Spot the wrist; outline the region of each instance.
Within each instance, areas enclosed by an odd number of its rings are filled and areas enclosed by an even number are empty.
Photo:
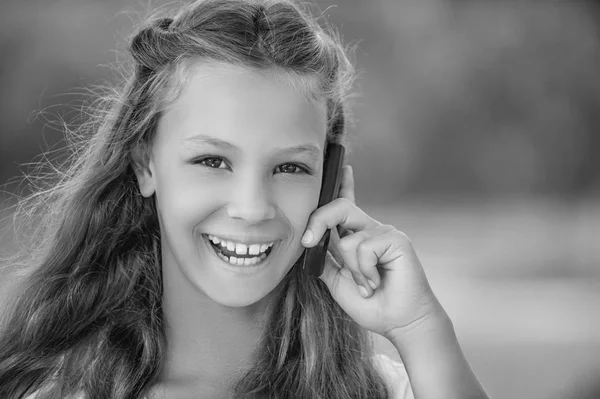
[[[415,341],[421,341],[425,339],[431,339],[432,336],[438,336],[441,334],[445,336],[449,335],[454,335],[454,327],[451,320],[439,302],[437,302],[432,306],[432,310],[428,312],[408,325],[391,330],[385,337],[399,350],[404,347],[408,346],[412,346]]]
[[[452,322],[440,304],[435,311],[429,312],[406,327],[395,329],[386,337],[392,342],[399,354],[406,368],[415,397],[458,399],[469,398],[489,399],[484,389],[478,381],[462,351],[456,335]]]

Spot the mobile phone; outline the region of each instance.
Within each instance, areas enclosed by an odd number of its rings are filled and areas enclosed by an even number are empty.
[[[342,144],[334,143],[328,143],[325,154],[322,182],[318,206],[320,207],[338,198],[341,181],[341,172],[344,159],[345,149]],[[305,249],[303,264],[303,269],[309,275],[320,276],[324,270],[325,260],[331,233],[329,228],[316,246]],[[333,136],[336,137],[341,134],[344,127],[344,116],[342,111],[340,111],[332,126]]]

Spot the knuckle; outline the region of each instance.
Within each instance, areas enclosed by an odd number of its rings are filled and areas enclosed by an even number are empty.
[[[338,245],[342,251],[344,251],[348,252],[352,250],[355,244],[353,239],[351,239],[351,235],[343,238],[339,241]]]
[[[346,242],[344,244],[348,251],[356,252],[361,245],[365,245],[364,243],[368,240],[369,236],[368,232],[362,231],[358,231],[360,232],[353,233],[347,236],[345,236],[342,240]]]
[[[377,227],[385,233],[387,233],[391,232],[396,231],[396,228],[392,225],[387,224],[383,224]]]
[[[339,202],[347,206],[350,205],[352,205],[351,201],[348,199],[343,197],[339,197],[341,198],[338,198]]]
[[[363,254],[367,253],[370,249],[369,245],[367,241],[361,241],[357,246],[357,251],[359,254]]]
[[[336,205],[340,207],[345,209],[349,207],[354,206],[354,203],[347,198],[343,197],[340,197],[335,200],[337,202]]]
[[[371,266],[363,263],[360,263],[359,266],[359,268],[363,276],[364,274],[365,278],[366,279],[372,272],[370,267]]]
[[[393,233],[395,233],[396,237],[402,241],[402,242],[409,243],[411,242],[410,238],[403,232],[399,230],[397,230]]]
[[[400,231],[394,233],[394,239],[397,244],[395,246],[401,251],[410,250],[414,249],[412,242],[408,236],[404,233]]]

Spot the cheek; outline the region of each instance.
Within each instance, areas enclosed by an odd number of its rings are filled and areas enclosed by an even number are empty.
[[[164,223],[172,228],[183,228],[187,230],[191,228],[207,215],[216,205],[220,196],[214,186],[193,180],[182,171],[166,171],[157,177],[156,190],[156,194],[158,205],[158,210],[162,217]]]
[[[309,218],[311,214],[316,208],[318,204],[319,194],[320,187],[314,184],[310,185],[304,185],[300,187],[294,188],[287,187],[280,190],[278,194],[278,206],[285,215],[291,225],[294,236],[303,234]]]

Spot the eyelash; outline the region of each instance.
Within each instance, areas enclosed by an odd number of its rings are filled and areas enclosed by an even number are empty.
[[[216,168],[203,164],[204,161],[209,160],[219,160],[226,164],[225,159],[221,157],[217,156],[206,156],[192,161],[192,163],[196,165],[200,165],[212,169],[221,169],[220,167]],[[278,167],[283,166],[292,165],[298,168],[301,172],[292,173],[288,173],[282,172],[282,173],[291,175],[304,173],[305,174],[312,175],[312,171],[307,167],[297,163],[286,163],[278,165]]]

